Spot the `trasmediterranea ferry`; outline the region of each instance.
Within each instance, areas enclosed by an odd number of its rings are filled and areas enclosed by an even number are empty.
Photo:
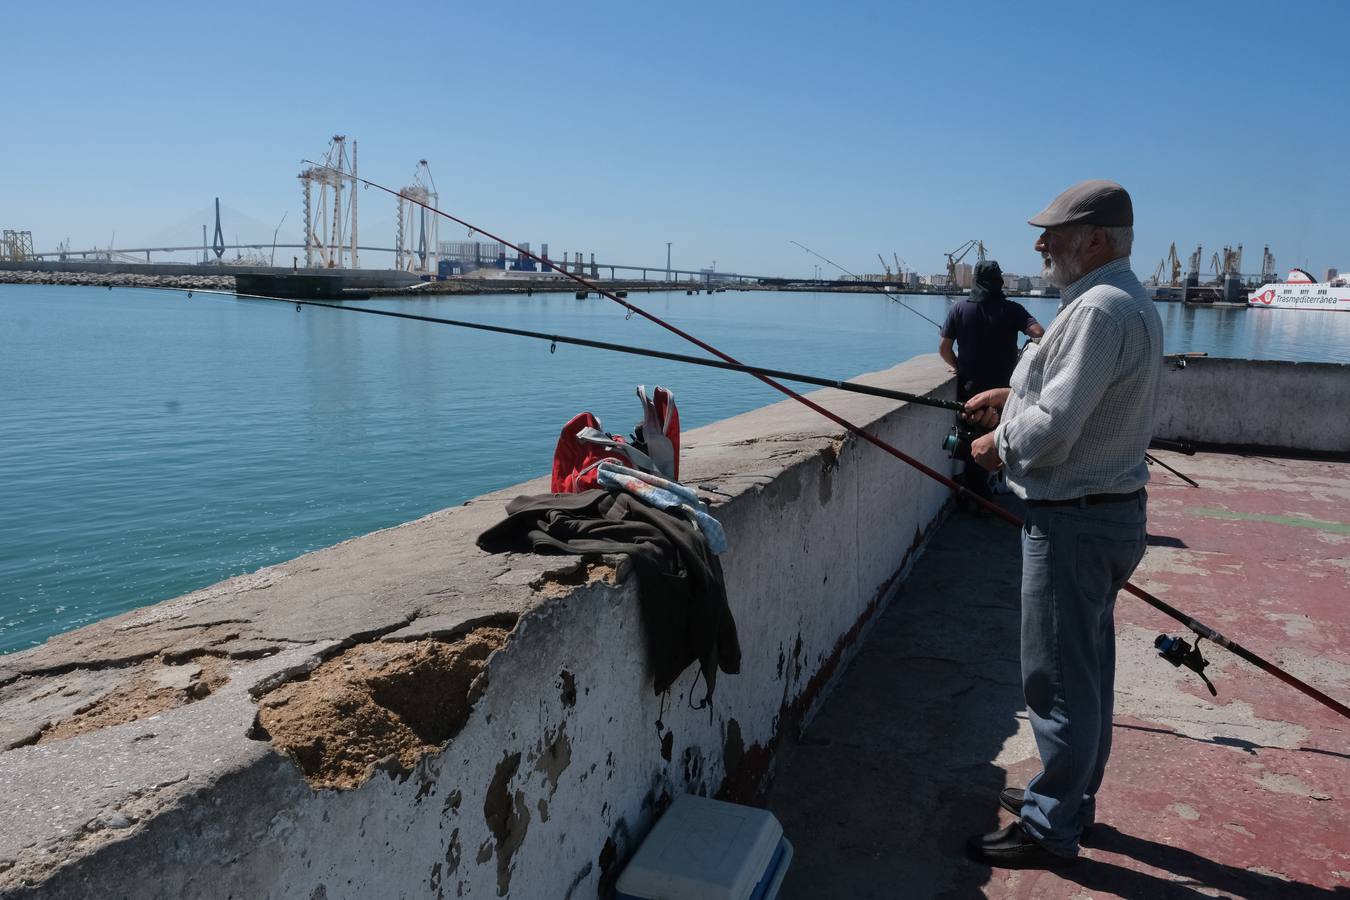
[[[1350,311],[1350,279],[1343,275],[1326,282],[1318,282],[1306,271],[1297,268],[1290,271],[1285,282],[1263,285],[1249,295],[1249,306],[1256,307],[1290,308]]]

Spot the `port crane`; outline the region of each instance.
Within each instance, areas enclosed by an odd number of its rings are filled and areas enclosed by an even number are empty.
[[[982,240],[970,239],[954,250],[946,254],[947,262],[948,286],[957,285],[956,267],[971,249],[977,249],[977,262],[986,262],[986,250]]]
[[[1229,246],[1224,246],[1221,252],[1215,252],[1211,258],[1211,267],[1215,275],[1215,283],[1221,283],[1227,275],[1236,277],[1240,274],[1241,260],[1244,248],[1239,244],[1236,249]]]
[[[892,280],[892,272],[889,266],[879,252],[877,255],[885,273],[884,280],[888,282]]]
[[[1170,286],[1178,286],[1180,283],[1182,266],[1176,250],[1176,245],[1173,241],[1170,247],[1168,256],[1166,260],[1170,267]]]
[[[3,238],[0,242],[0,260],[15,261],[22,261],[33,256],[32,232],[5,229],[3,233]]]
[[[1269,283],[1275,280],[1275,260],[1267,245],[1263,249],[1263,255],[1261,267],[1261,274],[1263,282]]]
[[[305,235],[305,267],[344,268],[350,258],[350,268],[358,268],[357,209],[357,182],[356,140],[352,140],[349,155],[345,135],[333,135],[322,165],[308,167],[298,175],[303,191],[303,223]]]
[[[1152,285],[1161,285],[1161,277],[1166,263],[1166,259],[1161,259],[1156,268],[1151,278]]]
[[[1199,271],[1200,263],[1202,252],[1202,245],[1197,245],[1196,249],[1190,256],[1188,260],[1189,264],[1188,273],[1194,273],[1198,275]]]
[[[904,282],[904,277],[905,265],[904,261],[899,258],[897,253],[893,252],[893,258],[895,262],[895,269],[897,281]]]
[[[1218,252],[1214,252],[1211,257],[1210,266],[1215,276],[1214,283],[1218,284],[1222,281],[1223,273],[1223,264]],[[1225,253],[1228,251],[1225,248]]]
[[[415,170],[411,184],[398,191],[397,208],[398,214],[396,232],[395,268],[405,271],[432,275],[436,275],[439,218],[430,214],[427,209],[438,205],[438,196],[427,159],[420,159]]]

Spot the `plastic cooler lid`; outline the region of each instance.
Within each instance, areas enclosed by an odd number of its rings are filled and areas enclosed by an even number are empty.
[[[616,886],[619,898],[674,900],[748,900],[770,863],[782,837],[782,826],[769,811],[686,794],[679,796],[653,828],[628,865]]]

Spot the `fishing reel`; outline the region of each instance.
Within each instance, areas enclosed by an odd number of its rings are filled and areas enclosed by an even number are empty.
[[[962,420],[953,425],[941,444],[941,448],[950,458],[969,459],[969,451],[971,443],[976,439],[987,433],[989,429],[984,429]]]
[[[1176,667],[1184,666],[1197,674],[1205,684],[1212,696],[1217,696],[1217,690],[1202,671],[1210,664],[1200,654],[1199,641],[1203,638],[1198,638],[1193,647],[1180,637],[1172,637],[1161,633],[1154,641],[1161,657]]]

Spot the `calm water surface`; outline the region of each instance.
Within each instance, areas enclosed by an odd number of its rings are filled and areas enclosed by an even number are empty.
[[[547,472],[560,427],[575,413],[588,408],[612,431],[628,433],[639,414],[633,386],[663,384],[675,391],[686,430],[774,401],[780,396],[744,375],[562,346],[439,326],[207,295],[148,290],[0,285],[0,653],[31,646],[60,631],[178,594],[382,527],[390,526]],[[877,294],[727,292],[713,295],[634,294],[631,300],[747,362],[840,379],[936,350],[935,326]],[[1168,352],[1203,350],[1215,356],[1350,362],[1350,315],[1338,312],[1186,308],[1161,304]],[[606,301],[578,301],[569,294],[366,301],[368,305],[697,354],[673,336]],[[949,302],[939,297],[911,296],[904,301],[939,322]],[[1053,317],[1057,300],[1023,301],[1044,324]]]

